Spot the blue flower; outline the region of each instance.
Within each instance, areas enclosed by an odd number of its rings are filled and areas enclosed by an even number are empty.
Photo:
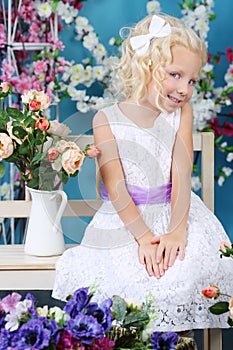
[[[100,306],[97,303],[93,302],[88,304],[85,309],[87,315],[91,315],[97,319],[98,323],[102,325],[104,332],[108,331],[111,327],[113,316],[110,309],[112,305],[112,300],[110,299],[108,299],[103,302],[102,302]]]
[[[43,349],[47,346],[49,345],[50,337],[50,331],[46,328],[44,328],[44,319],[40,320],[39,318],[37,319],[32,319],[20,327],[20,328],[12,340],[12,347],[14,347],[18,349],[19,350],[23,350],[28,349],[26,350],[39,349]]]
[[[51,320],[49,324],[49,328],[51,332],[51,343],[56,344],[59,342],[60,336],[60,332],[62,329],[62,327],[58,327],[58,326],[55,320],[53,320],[55,319]]]
[[[103,327],[99,324],[96,318],[90,315],[86,315],[81,313],[74,319],[71,319],[67,321],[66,326],[66,330],[75,338],[80,340],[85,344],[91,344],[94,338],[102,338],[104,335]]]
[[[92,295],[89,295],[88,292],[88,288],[81,288],[77,290],[74,293],[73,297],[70,299],[69,299],[64,308],[64,311],[68,314],[69,314],[71,318],[75,318],[78,313],[82,311],[88,303],[89,302]]]
[[[177,333],[171,332],[164,333],[160,332],[154,332],[152,335],[151,339],[151,343],[153,347],[154,350],[174,350],[178,342],[178,337]]]
[[[0,330],[3,326],[4,328],[5,322],[6,324],[5,317],[6,316],[5,313],[1,313],[0,311]]]
[[[11,344],[11,339],[10,332],[7,330],[3,328],[2,330],[1,328],[0,335],[0,349],[3,350],[8,350],[8,349]]]

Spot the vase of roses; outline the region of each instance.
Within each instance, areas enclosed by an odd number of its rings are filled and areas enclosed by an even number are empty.
[[[46,117],[46,111],[50,105],[50,101],[49,96],[42,91],[30,90],[22,95],[23,111],[16,108],[8,107],[5,108],[5,98],[12,93],[12,87],[7,83],[0,83],[0,97],[2,104],[0,111],[0,174],[1,178],[5,174],[6,168],[5,162],[14,163],[20,173],[21,179],[26,183],[26,192],[30,194],[32,201],[31,211],[27,228],[25,246],[25,252],[32,255],[47,256],[61,254],[64,250],[64,240],[60,221],[66,205],[67,199],[65,192],[61,190],[61,184],[66,183],[70,177],[74,177],[78,175],[80,169],[86,157],[94,157],[98,155],[98,149],[91,145],[87,145],[82,151],[75,142],[69,140],[67,137],[71,130],[65,125],[55,120],[50,121]]]

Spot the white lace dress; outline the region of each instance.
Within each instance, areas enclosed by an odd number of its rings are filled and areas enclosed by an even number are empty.
[[[96,299],[102,300],[116,294],[124,298],[130,298],[144,302],[149,293],[153,295],[158,311],[158,316],[155,322],[155,329],[163,331],[179,331],[191,329],[228,327],[226,313],[220,317],[212,315],[207,308],[214,302],[203,298],[201,291],[211,284],[217,284],[225,293],[233,293],[229,286],[232,279],[233,265],[230,259],[221,259],[219,255],[220,242],[229,240],[222,226],[215,216],[209,211],[197,195],[192,192],[190,211],[188,222],[188,241],[184,261],[176,260],[174,266],[170,268],[160,280],[148,276],[144,266],[139,263],[138,256],[138,245],[132,236],[126,229],[109,201],[105,201],[88,226],[80,246],[67,250],[58,260],[56,267],[56,277],[52,296],[58,299],[65,300],[67,296],[79,288],[91,285],[95,282],[97,286]],[[153,127],[148,129],[140,128],[126,117],[116,104],[104,109],[117,142],[119,154],[127,183],[145,188],[152,188],[168,183],[170,179],[171,155],[180,120],[180,111],[170,114],[160,114],[156,120]],[[142,217],[155,235],[166,233],[169,222],[170,212],[170,203],[150,204],[137,205]]]

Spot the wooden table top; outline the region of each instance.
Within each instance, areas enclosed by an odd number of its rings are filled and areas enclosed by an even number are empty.
[[[24,244],[15,244],[13,245],[0,245],[0,270],[51,270],[55,269],[55,264],[59,256],[43,257],[32,256],[25,254],[24,249]],[[66,249],[76,246],[74,245],[66,245]]]

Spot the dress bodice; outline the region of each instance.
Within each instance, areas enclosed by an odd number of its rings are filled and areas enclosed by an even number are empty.
[[[125,176],[126,182],[132,185],[140,186],[144,188],[148,188],[160,186],[170,181],[170,174],[173,146],[175,141],[176,133],[179,127],[180,119],[180,110],[170,114],[161,113],[156,119],[152,128],[141,128],[126,116],[122,112],[118,106],[118,103],[108,107],[103,110],[107,118],[116,141],[120,158]]]

